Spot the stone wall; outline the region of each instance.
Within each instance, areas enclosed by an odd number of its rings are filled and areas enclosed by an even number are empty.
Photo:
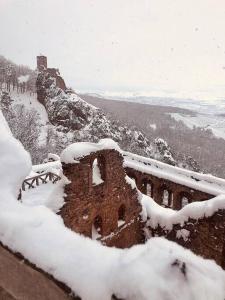
[[[225,269],[225,210],[220,210],[210,217],[197,220],[189,219],[183,226],[179,225],[174,225],[172,231],[166,231],[159,227],[155,229],[148,228],[151,232],[152,236],[163,236],[170,240],[175,242],[191,250],[196,254],[208,259],[213,259],[221,266]]]
[[[62,77],[61,78],[60,73],[58,69],[54,68],[47,68],[46,72],[52,77],[55,78],[56,82],[56,87],[57,87],[63,90],[64,91],[66,90],[66,86],[64,81]]]
[[[125,173],[123,166],[123,158],[120,153],[114,150],[103,150],[91,154],[80,160],[80,163],[70,164],[63,164],[63,174],[72,182],[66,186],[65,191],[67,195],[65,204],[61,211],[62,216],[66,226],[77,232],[89,237],[93,236],[93,229],[97,231],[100,235],[99,239],[107,237],[104,243],[110,246],[124,247],[128,247],[143,241],[142,225],[139,221],[141,207],[137,199],[137,192],[126,182]],[[98,159],[98,164],[103,182],[97,185],[93,184],[92,172],[95,159]]]
[[[151,236],[162,236],[183,246],[191,250],[198,255],[205,257],[203,258],[213,259],[225,269],[225,210],[220,210],[210,217],[197,220],[190,219],[182,226],[178,224],[174,225],[171,231],[163,230],[165,229],[159,227],[155,229],[148,227]],[[190,188],[187,186],[182,185],[148,174],[143,173],[139,171],[130,168],[126,168],[126,171],[129,176],[134,179],[139,190],[146,194],[149,194],[158,204],[163,205],[163,191],[168,191],[168,205],[164,205],[177,210],[181,209],[182,205],[182,198],[185,197],[189,203],[195,201],[204,201],[213,198],[214,196],[195,189]]]
[[[214,196],[195,189],[193,189],[187,186],[181,185],[177,183],[154,176],[150,174],[143,173],[139,171],[130,168],[126,168],[126,171],[129,176],[134,179],[138,188],[142,193],[147,194],[153,198],[157,203],[161,205],[163,200],[163,195],[164,191],[168,191],[168,202],[167,206],[177,210],[182,209],[180,208],[185,204],[181,202],[186,198],[186,202],[201,201],[207,200],[213,198]],[[148,188],[149,185],[149,189]],[[149,194],[148,191],[149,190]]]
[[[143,224],[140,217],[136,219],[135,219],[128,223],[120,227],[115,231],[113,232],[113,236],[110,235],[103,238],[99,240],[103,243],[102,244],[110,247],[116,245],[116,247],[121,248],[128,248],[136,244],[140,244],[145,242],[145,239],[143,233]]]

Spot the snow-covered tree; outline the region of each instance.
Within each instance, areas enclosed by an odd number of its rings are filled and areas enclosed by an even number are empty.
[[[166,163],[171,165],[175,165],[176,163],[174,158],[173,157],[171,150],[169,146],[165,140],[161,138],[156,138],[154,141],[155,151],[154,158],[155,158]]]
[[[0,92],[0,108],[2,109],[3,113],[9,111],[11,108],[10,107],[13,101],[10,96],[8,92],[7,91],[4,91]]]

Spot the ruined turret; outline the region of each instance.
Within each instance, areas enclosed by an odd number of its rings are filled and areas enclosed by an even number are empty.
[[[58,69],[54,68],[48,68],[47,61],[47,57],[42,55],[41,56],[37,56],[37,69],[39,73],[37,78],[36,85],[37,96],[37,100],[44,105],[45,105],[45,100],[48,95],[48,90],[53,83],[57,89],[58,88],[65,92],[66,88],[66,85],[63,79],[60,75],[60,73]]]

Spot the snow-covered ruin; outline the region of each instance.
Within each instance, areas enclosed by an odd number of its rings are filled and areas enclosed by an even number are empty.
[[[122,150],[112,139],[103,139],[96,143],[81,142],[69,145],[59,156],[55,154],[49,154],[47,163],[32,166],[30,157],[23,147],[12,135],[5,120],[0,111],[0,240],[0,299],[10,300],[15,299],[79,299],[88,300],[111,299],[142,300],[179,299],[181,292],[183,298],[189,300],[198,299],[225,299],[225,272],[221,269],[225,267],[225,180],[208,175],[197,173],[179,168]],[[87,107],[91,117],[92,113],[90,106],[76,95],[65,92],[66,86],[57,69],[47,68],[47,57],[39,56],[37,65],[39,72],[37,88],[38,99],[48,109],[52,109],[52,98],[46,101],[46,92],[60,91],[67,102],[71,98],[72,111],[66,111],[71,117],[73,129],[80,130],[81,124],[86,129],[91,126],[85,126],[83,109],[77,110],[79,105]],[[137,140],[138,144],[146,146],[148,156],[150,149],[147,143]],[[61,124],[62,119],[54,116],[54,120]],[[28,78],[22,77],[19,82],[24,83]],[[104,130],[108,128],[108,123],[104,121]],[[103,115],[99,113],[97,120],[101,120]],[[97,126],[91,121],[94,128]],[[92,108],[94,112],[99,110]],[[112,138],[119,134],[115,133]]]
[[[49,171],[63,179],[55,185],[49,183],[36,189],[23,192],[22,202],[31,205],[36,205],[40,201],[39,193],[46,192],[41,202],[62,216],[66,226],[81,234],[100,241],[105,245],[126,248],[143,242],[151,236],[163,236],[182,245],[207,258],[212,258],[220,265],[224,267],[224,227],[225,180],[208,175],[193,172],[175,167],[130,153],[122,151],[115,142],[109,139],[103,139],[98,144],[85,142],[72,144],[61,153],[61,160],[57,157],[56,161],[46,163],[41,165],[33,166],[31,181],[35,184],[36,177],[47,175]],[[66,197],[61,196],[65,193]]]
[[[42,186],[36,187],[36,203],[23,202],[26,192],[23,193],[21,202],[17,200],[18,193],[23,181],[31,171],[31,162],[28,154],[19,142],[14,139],[1,114],[0,128],[0,159],[1,163],[0,178],[1,199],[0,204],[0,240],[2,244],[0,254],[1,265],[0,270],[0,294],[7,299],[43,299],[43,290],[45,299],[74,299],[78,296],[82,299],[111,299],[111,297],[122,299],[179,299],[181,292],[184,299],[225,299],[225,273],[215,262],[201,258],[189,251],[174,243],[161,238],[152,238],[145,244],[134,246],[129,249],[120,249],[103,246],[100,242],[92,240],[76,233],[65,226],[62,217],[56,214],[45,202],[46,191],[40,191],[38,203],[38,191]],[[151,206],[146,206],[144,202],[153,203],[151,198],[144,196],[136,189],[133,181],[126,177],[125,181],[133,191],[137,191],[143,221],[147,214],[150,218],[155,214]],[[61,155],[62,160],[73,166],[82,165],[80,157],[75,150],[80,147],[74,145]],[[111,141],[105,141],[95,146],[102,151],[113,151],[122,157]],[[50,182],[46,185],[51,189],[62,188],[65,183],[69,188],[70,184],[61,173],[62,179],[54,185]],[[161,214],[161,218],[168,218],[165,212],[172,215],[171,211],[155,203],[157,214]],[[211,214],[219,208],[223,208],[222,201],[218,206],[219,200],[210,200],[213,204],[211,208]],[[92,154],[93,144],[88,150],[86,144],[82,155]],[[68,289],[64,289],[62,285],[58,285],[58,281],[63,283],[74,292],[68,295]],[[103,177],[103,182],[93,186],[97,188],[108,179]],[[52,193],[53,200],[48,198],[48,204],[55,199]],[[182,215],[181,211],[172,213]],[[49,274],[54,277],[46,276],[45,272]],[[100,171],[95,173],[98,178]],[[200,204],[205,207],[204,202]]]

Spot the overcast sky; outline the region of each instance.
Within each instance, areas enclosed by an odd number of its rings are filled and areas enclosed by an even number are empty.
[[[225,96],[225,0],[0,0],[0,53],[15,62],[35,67],[35,56],[41,53],[48,56],[49,66],[59,68],[67,83],[78,90],[93,91],[103,90],[112,91],[143,91],[153,93],[161,92],[183,94],[194,96],[202,92],[208,93],[212,96]]]

